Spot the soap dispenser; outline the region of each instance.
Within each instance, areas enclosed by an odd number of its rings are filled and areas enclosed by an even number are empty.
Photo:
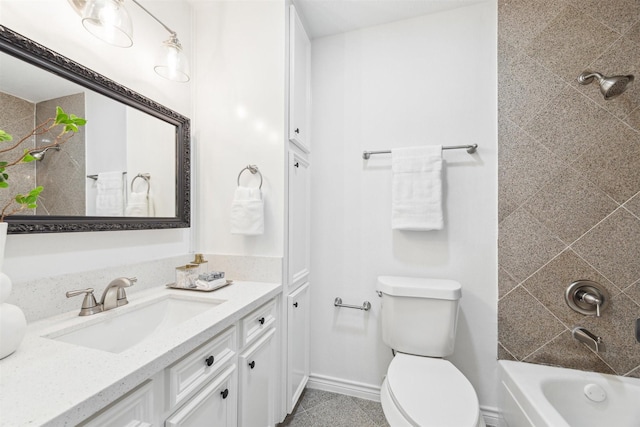
[[[193,264],[198,265],[198,274],[203,274],[208,272],[208,261],[204,258],[203,254],[199,253],[195,254],[195,259],[190,263]]]

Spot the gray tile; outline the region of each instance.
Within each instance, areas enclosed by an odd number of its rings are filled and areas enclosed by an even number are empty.
[[[517,360],[509,351],[505,349],[503,345],[499,342],[498,345],[498,360],[511,360],[515,361]]]
[[[498,284],[499,298],[501,298],[518,285],[518,282],[510,276],[508,272],[506,272],[503,268],[499,267],[498,274]]]
[[[525,281],[522,285],[550,311],[569,328],[583,320],[585,316],[572,310],[566,303],[564,297],[565,291],[570,284],[577,280],[591,280],[599,283],[607,289],[612,297],[619,294],[620,290],[570,250],[566,250]]]
[[[631,212],[631,213],[640,218],[640,193],[637,193],[634,197],[627,201],[624,205],[625,208]]]
[[[640,378],[640,366],[636,369],[635,369],[629,373],[626,375],[630,377]]]
[[[545,146],[562,160],[566,162],[573,161],[594,145],[605,139],[620,126],[626,126],[618,120],[611,116],[607,112],[569,85],[565,85],[562,91],[557,94],[551,103],[525,126],[525,130],[539,142]]]
[[[577,241],[572,247],[580,256],[621,289],[625,288],[640,279],[640,260],[638,256],[640,252],[640,220],[624,209],[620,208]]]
[[[635,302],[635,303],[640,305],[640,280],[635,283],[624,289],[624,293]]]
[[[585,64],[589,64],[598,58],[620,35],[574,7],[568,6],[536,37],[529,43],[525,50],[527,54],[567,81],[572,81],[583,71]],[[552,79],[550,75],[545,81]]]
[[[498,30],[499,34],[515,46],[522,49],[530,43],[563,9],[566,3],[565,1],[551,0],[541,0],[533,2],[529,0],[500,0],[498,6]]]
[[[499,225],[499,241],[498,245],[499,259],[499,265],[517,281],[523,281],[564,249],[565,245],[523,209],[519,209]]]
[[[620,33],[627,32],[640,17],[640,3],[636,0],[617,0],[604,3],[600,0],[571,0],[571,3],[577,8],[583,11],[603,24]]]
[[[539,349],[524,360],[526,362],[562,367],[609,374],[615,374],[615,372],[595,353],[572,337],[571,332],[567,330]]]
[[[600,318],[592,317],[586,317],[581,324],[595,335],[602,337],[606,347],[606,351],[598,354],[604,361],[615,370],[618,375],[623,375],[640,366],[640,352],[638,348],[639,344],[635,341],[634,326],[635,319],[640,318],[640,306],[634,302],[623,293],[611,298],[611,303]]]
[[[639,44],[640,44],[640,18],[636,18],[639,20],[624,34],[626,36],[625,37]]]
[[[507,120],[503,120],[500,124],[499,131],[499,150],[498,155],[499,161],[498,182],[499,200],[514,209],[523,203],[563,169],[563,164],[548,150],[529,136],[515,124]]]
[[[300,398],[299,402],[299,406],[305,411],[313,408],[329,400],[337,398],[339,396],[338,394],[320,390],[315,389],[305,388]]]
[[[549,70],[522,52],[504,66],[499,77],[498,93],[500,117],[508,118],[521,126],[525,124],[548,104],[563,88],[565,83],[558,79],[550,78],[541,78],[541,76],[547,76],[551,74]]]
[[[640,138],[637,133],[625,126],[614,128],[609,137],[604,139],[587,151],[574,162],[572,166],[620,204],[624,203],[640,190]]]
[[[624,37],[615,42],[612,46],[607,49],[603,54],[587,67],[590,71],[596,71],[606,76],[617,75],[637,74],[637,72],[640,68],[640,44]],[[611,100],[605,100],[600,91],[596,82],[586,85],[581,85],[574,81],[573,85],[577,87],[579,90],[612,114],[621,119],[626,117],[640,105],[640,88],[636,82],[631,84],[625,93]]]
[[[638,131],[640,131],[640,107],[634,110],[624,119],[625,123],[626,123],[633,128]]]
[[[499,301],[498,319],[499,341],[511,354],[520,361],[562,332],[566,328],[550,312],[523,288],[519,286]]]
[[[352,397],[352,399],[367,415],[376,426],[389,426],[385,416],[380,402],[377,402],[369,400]]]
[[[337,395],[337,397],[325,401],[306,411],[309,421],[309,426],[318,427],[371,427],[372,421],[367,415],[349,396],[341,395]]]
[[[595,185],[587,180],[580,174],[570,168],[562,172],[531,198],[527,202],[524,207],[527,211],[548,229],[569,245],[617,208],[618,204],[609,197]]]

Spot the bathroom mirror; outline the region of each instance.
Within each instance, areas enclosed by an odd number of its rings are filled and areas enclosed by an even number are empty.
[[[190,227],[190,123],[189,119],[5,27],[0,26],[0,130],[11,120],[25,123],[13,127],[17,139],[50,116],[58,104],[66,111],[87,119],[87,124],[58,150],[47,150],[42,159],[10,170],[10,190],[0,190],[11,195],[29,190],[39,184],[45,187],[36,210],[6,217],[9,233],[35,233],[176,228]],[[105,192],[109,187],[107,179],[122,175],[114,209],[104,209],[104,200],[113,200]],[[20,149],[35,149],[50,142],[45,135],[26,142]],[[135,209],[140,196],[151,202],[143,209]],[[33,118],[25,118],[25,111],[29,111]],[[101,197],[102,204],[95,201]]]

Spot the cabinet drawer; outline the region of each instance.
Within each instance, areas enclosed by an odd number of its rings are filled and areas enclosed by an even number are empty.
[[[231,327],[215,337],[210,341],[192,352],[184,358],[166,370],[168,377],[169,404],[171,409],[181,404],[194,392],[218,373],[225,363],[232,359],[235,354],[236,346],[236,335],[235,327]]]
[[[151,379],[134,390],[130,392],[89,420],[79,424],[84,427],[151,427],[154,423],[154,409],[153,405],[154,399],[154,393]]]
[[[267,303],[243,318],[240,322],[241,328],[241,346],[243,347],[257,339],[266,329],[275,324],[276,318],[276,306],[275,299],[273,299]]]

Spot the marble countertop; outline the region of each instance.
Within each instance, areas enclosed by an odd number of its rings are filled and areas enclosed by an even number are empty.
[[[77,311],[59,315],[30,324],[23,342],[15,353],[0,361],[0,426],[52,425],[58,426],[75,425],[116,400],[145,380],[173,363],[281,292],[281,284],[256,282],[237,282],[213,292],[191,292],[160,287],[137,293],[129,297],[130,303],[126,306],[91,316],[79,317]],[[177,325],[157,332],[151,337],[120,353],[113,353],[70,344],[43,337],[61,329],[80,328],[87,321],[96,321],[101,316],[117,316],[119,310],[132,310],[135,306],[165,295],[173,295],[183,298],[192,298],[225,301],[215,307]]]

